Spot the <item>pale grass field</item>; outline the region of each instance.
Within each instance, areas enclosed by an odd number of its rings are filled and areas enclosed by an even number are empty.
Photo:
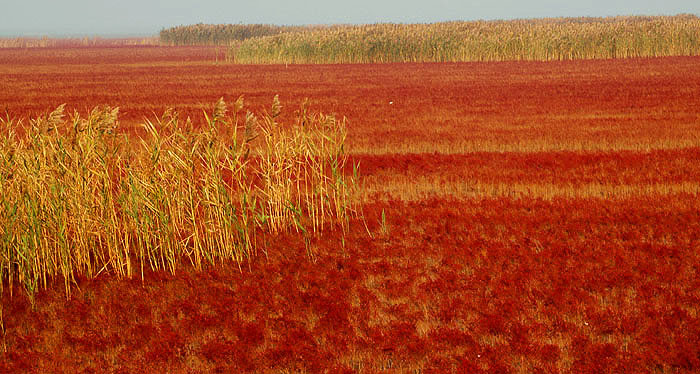
[[[601,183],[587,183],[575,185],[544,183],[507,183],[461,180],[452,180],[448,177],[432,176],[427,177],[415,176],[393,175],[395,176],[368,177],[363,180],[364,186],[362,198],[364,201],[385,200],[419,201],[434,198],[464,199],[529,198],[548,200],[559,198],[570,199],[612,199],[651,198],[658,196],[686,195],[690,197],[697,197],[700,193],[700,182],[637,184],[616,185]]]

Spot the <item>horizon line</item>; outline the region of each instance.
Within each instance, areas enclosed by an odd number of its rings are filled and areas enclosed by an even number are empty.
[[[39,39],[43,38],[58,39],[95,38],[114,39],[148,38],[155,37],[159,37],[160,31],[177,27],[199,25],[260,25],[283,26],[342,26],[386,24],[428,24],[454,22],[474,22],[485,21],[489,22],[558,19],[579,19],[583,18],[600,19],[623,17],[669,17],[692,16],[700,19],[700,14],[685,12],[671,14],[654,14],[632,13],[612,15],[595,16],[591,15],[581,16],[554,16],[532,17],[492,18],[468,19],[448,19],[437,21],[415,22],[400,22],[392,21],[332,23],[246,23],[240,22],[220,23],[200,22],[167,26],[161,26],[159,30],[154,32],[123,31],[111,32],[64,32],[60,31],[56,32],[36,32],[32,31],[28,32],[14,32],[6,30],[0,30],[0,39]]]

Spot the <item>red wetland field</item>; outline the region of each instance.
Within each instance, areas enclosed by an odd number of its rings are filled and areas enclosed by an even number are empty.
[[[3,277],[0,373],[445,373],[698,373],[700,369],[700,57],[677,57],[547,62],[425,63],[305,65],[240,65],[221,62],[224,53],[213,47],[92,46],[0,50],[0,109],[7,118],[36,118],[65,103],[66,113],[85,113],[99,104],[118,107],[122,131],[135,139],[144,135],[143,122],[160,116],[169,107],[199,123],[221,97],[229,104],[241,97],[252,111],[265,111],[277,94],[284,109],[281,121],[289,121],[306,98],[312,110],[347,118],[347,160],[359,166],[361,189],[355,198],[362,216],[351,219],[348,231],[333,227],[305,242],[291,231],[259,240],[258,254],[241,265],[226,262],[197,269],[183,265],[174,272],[146,270],[143,277],[122,278],[106,270],[94,277],[77,277],[68,298],[61,279],[50,281],[31,300],[17,283],[11,285]]]

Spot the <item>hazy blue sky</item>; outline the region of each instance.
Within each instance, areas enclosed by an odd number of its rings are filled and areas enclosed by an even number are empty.
[[[0,36],[37,35],[143,35],[156,34],[164,27],[197,23],[245,23],[302,24],[401,22],[427,22],[451,20],[502,19],[561,16],[598,16],[643,14],[648,15],[685,13],[700,14],[700,0],[598,0],[580,1],[532,0],[528,1],[514,0],[347,0],[340,1],[326,0],[289,1],[281,0],[204,0],[198,1],[166,0],[0,0]]]

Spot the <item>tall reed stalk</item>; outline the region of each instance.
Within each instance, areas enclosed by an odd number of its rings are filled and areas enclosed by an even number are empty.
[[[332,226],[346,230],[355,211],[352,197],[356,180],[343,172],[347,160],[344,150],[346,132],[344,119],[309,112],[306,104],[299,110],[296,122],[290,125],[278,123],[281,106],[276,96],[270,111],[257,115],[245,110],[242,97],[229,108],[221,98],[201,126],[195,126],[190,119],[182,122],[175,111],[168,110],[159,118],[144,121],[145,136],[135,142],[119,132],[118,108],[95,108],[85,118],[75,113],[66,120],[63,105],[47,115],[27,121],[7,118],[0,121],[0,286],[20,284],[30,297],[56,278],[62,279],[67,295],[78,277],[93,277],[103,272],[129,277],[138,273],[142,278],[146,269],[174,272],[184,260],[196,268],[232,260],[239,265],[256,255],[256,236],[290,231],[315,236]]]

